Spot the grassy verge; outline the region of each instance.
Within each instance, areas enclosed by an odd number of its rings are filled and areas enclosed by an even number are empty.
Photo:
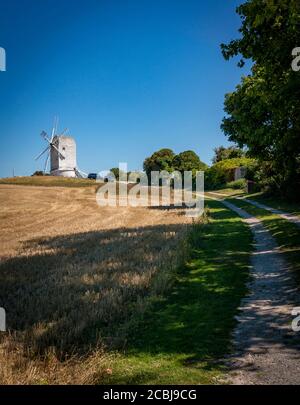
[[[93,180],[72,178],[67,178],[55,176],[29,176],[27,177],[1,178],[0,179],[0,184],[14,185],[33,186],[59,187],[80,187],[95,186],[97,181]]]
[[[225,194],[229,196],[234,195],[243,195],[245,192],[243,190],[239,189],[227,188],[222,188],[224,189],[208,190],[206,192],[207,194],[212,193],[210,194],[216,193]]]
[[[298,203],[293,203],[279,198],[271,197],[267,196],[262,193],[258,193],[254,194],[251,194],[246,197],[248,198],[261,203],[269,206],[273,208],[289,212],[295,215],[296,215],[300,216],[300,204]]]
[[[216,382],[215,378],[225,372],[218,360],[230,351],[231,347],[230,341],[231,333],[235,325],[234,317],[241,299],[245,295],[252,247],[252,236],[248,228],[237,215],[222,206],[219,202],[209,200],[208,205],[212,221],[206,224],[196,224],[191,232],[189,243],[191,256],[178,272],[174,286],[167,296],[156,300],[143,317],[132,326],[126,349],[112,364],[112,373],[98,383],[127,384],[210,384]]]
[[[291,266],[291,268],[295,270],[297,276],[300,281],[300,231],[298,226],[282,218],[263,209],[257,208],[242,200],[232,199],[232,203],[244,209],[248,212],[261,220],[275,239],[282,252],[284,252],[287,260]]]
[[[276,209],[282,210],[296,215],[300,216],[300,203],[286,201],[285,199],[281,199],[277,197],[272,197],[265,194],[261,192],[258,193],[248,194],[241,190],[236,190],[228,188],[224,189],[207,191],[206,194],[214,193],[214,192],[218,193],[225,194],[229,197],[232,196],[244,196],[248,199],[251,199]]]

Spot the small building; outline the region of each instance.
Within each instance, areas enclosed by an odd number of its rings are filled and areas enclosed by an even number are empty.
[[[246,167],[240,166],[242,167],[238,167],[234,169],[234,181],[241,180],[239,179],[244,179],[246,175],[246,171],[247,171]]]

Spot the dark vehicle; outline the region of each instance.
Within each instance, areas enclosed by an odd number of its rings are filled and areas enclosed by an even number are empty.
[[[88,179],[95,180],[97,180],[97,174],[95,173],[89,173],[88,175]]]

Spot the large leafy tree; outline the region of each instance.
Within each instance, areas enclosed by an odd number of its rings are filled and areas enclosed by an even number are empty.
[[[151,177],[151,171],[166,171],[170,173],[174,172],[176,170],[182,173],[185,171],[192,171],[194,177],[197,171],[204,171],[207,167],[207,165],[201,161],[198,155],[193,151],[186,151],[182,152],[177,155],[170,149],[162,149],[152,154],[150,157],[145,159],[143,166],[149,180]]]
[[[116,167],[112,168],[111,167],[110,171],[115,177],[116,180],[119,180],[121,175],[124,175],[124,172],[118,168]]]
[[[175,156],[173,161],[173,165],[174,169],[179,171],[182,173],[185,171],[192,171],[194,176],[197,171],[203,171],[207,168],[206,164],[202,162],[197,154],[193,151],[184,151]]]
[[[236,9],[242,19],[242,24],[240,30],[241,38],[222,46],[223,55],[227,59],[239,55],[243,58],[238,62],[241,67],[246,59],[251,59],[253,63],[251,75],[244,77],[233,93],[225,95],[225,111],[227,115],[223,121],[222,128],[231,141],[236,142],[240,147],[247,146],[250,154],[268,163],[268,167],[273,169],[268,174],[273,181],[272,186],[276,185],[281,192],[295,195],[295,191],[300,188],[300,74],[291,68],[292,58],[292,50],[300,44],[300,0],[249,0]]]
[[[212,160],[213,164],[228,159],[240,158],[245,156],[245,152],[241,149],[237,147],[231,146],[227,148],[223,146],[221,146],[214,149],[214,156]]]
[[[173,160],[175,156],[174,152],[170,149],[164,148],[154,153],[149,157],[145,159],[143,166],[146,173],[150,179],[151,171],[161,171],[166,170],[164,171],[172,172],[173,170]]]

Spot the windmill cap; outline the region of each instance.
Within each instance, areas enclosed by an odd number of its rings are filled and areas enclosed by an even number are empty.
[[[70,140],[75,141],[75,140],[72,136],[60,135],[62,136],[57,135],[56,134],[54,138],[58,138],[64,140]]]

